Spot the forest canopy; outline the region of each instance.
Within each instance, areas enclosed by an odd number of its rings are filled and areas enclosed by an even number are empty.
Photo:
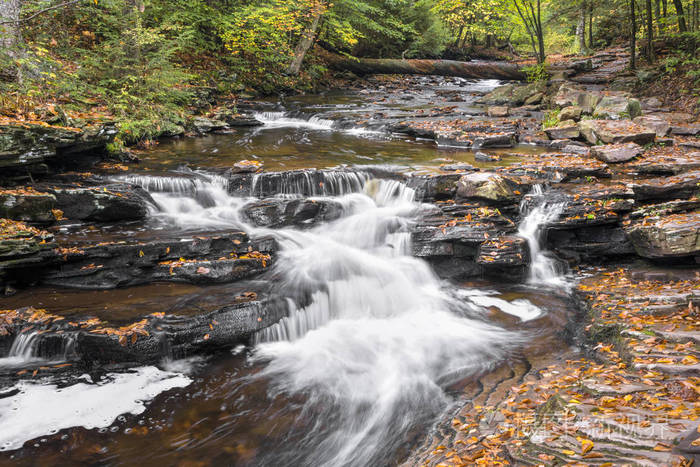
[[[0,63],[2,94],[0,112],[7,114],[21,112],[51,102],[71,107],[102,106],[141,138],[183,119],[184,108],[204,86],[223,94],[268,94],[312,89],[329,77],[324,56],[388,58],[505,59],[540,62],[554,54],[582,54],[615,44],[633,49],[650,61],[655,60],[653,41],[668,37],[683,52],[670,67],[695,60],[700,26],[700,0],[375,0],[69,0],[0,0]]]

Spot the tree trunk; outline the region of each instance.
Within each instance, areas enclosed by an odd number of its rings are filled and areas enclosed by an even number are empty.
[[[526,75],[519,66],[510,63],[500,62],[464,62],[448,60],[411,60],[389,59],[353,59],[330,53],[324,53],[324,59],[330,68],[339,71],[349,71],[357,75],[382,74],[408,74],[449,76],[476,79],[525,80]]]
[[[459,45],[461,40],[464,28],[463,24],[462,26],[460,26],[458,33],[456,36],[453,46],[453,48],[457,49]]]
[[[314,42],[322,14],[322,10],[318,9],[313,18],[311,26],[306,30],[304,32],[295,50],[295,55],[293,60],[287,70],[287,74],[294,75],[298,75],[301,69],[302,64],[306,54]]]
[[[646,12],[647,16],[646,20],[647,38],[647,58],[650,63],[655,61],[655,55],[653,43],[653,19],[652,4],[652,0],[646,0]]]
[[[679,32],[684,33],[682,32],[687,32],[687,25],[684,13],[682,0],[673,0],[674,5],[677,13],[678,21]]]
[[[588,27],[589,45],[588,45],[591,50],[594,49],[593,23],[593,19],[594,7],[593,0],[589,0],[588,5],[589,24]]]
[[[544,39],[544,32],[542,24],[541,15],[541,0],[537,0],[537,5],[536,20],[538,36],[539,50],[539,58],[538,62],[541,64],[545,63],[546,57]]]
[[[586,50],[585,32],[586,26],[586,12],[587,6],[585,0],[582,0],[580,9],[579,20],[577,24],[576,33],[578,39],[579,45],[579,53],[585,54]]]
[[[637,30],[636,23],[635,0],[629,0],[630,10],[630,20],[631,24],[630,45],[630,51],[631,55],[630,62],[630,68],[635,71],[636,67],[636,34]]]
[[[22,0],[0,0],[0,24],[0,42],[0,53],[7,55],[10,59],[14,60],[20,57],[22,53],[22,41],[20,23],[19,23]],[[7,74],[9,79],[21,80],[20,68],[12,66],[11,68],[5,71],[0,71],[0,74]]]

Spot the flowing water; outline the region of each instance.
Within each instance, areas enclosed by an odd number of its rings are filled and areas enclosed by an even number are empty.
[[[285,175],[275,180],[279,197],[311,196],[318,200],[331,199],[341,205],[341,218],[309,228],[266,229],[250,225],[240,209],[253,197],[265,193],[271,180],[257,176],[247,197],[230,195],[226,179],[205,170],[163,175],[128,174],[120,179],[143,186],[156,201],[146,228],[180,232],[243,229],[253,237],[271,235],[278,240],[281,249],[266,291],[289,299],[291,313],[281,321],[257,334],[251,347],[211,361],[164,361],[162,368],[142,367],[130,372],[107,373],[95,383],[90,376],[64,386],[51,381],[19,383],[0,392],[0,420],[14,427],[0,434],[0,449],[11,451],[0,460],[26,465],[63,462],[114,465],[187,465],[195,461],[213,465],[365,466],[395,464],[416,436],[423,435],[435,417],[448,410],[461,384],[489,372],[526,348],[536,335],[549,343],[565,305],[547,292],[489,285],[466,286],[440,281],[427,263],[411,256],[410,228],[426,207],[415,201],[415,192],[397,180],[379,180],[362,170]],[[520,234],[529,241],[533,256],[532,281],[557,286],[557,267],[540,247],[541,228],[556,217],[556,208],[543,203],[524,213]],[[143,304],[130,295],[117,300],[135,309],[173,308],[187,295],[205,303],[205,291],[149,286],[140,294]],[[258,115],[271,132],[285,126],[327,133],[336,123],[319,117],[302,124],[279,113]],[[66,302],[54,298],[56,290],[44,290],[37,297],[57,309],[69,308],[73,300],[112,311],[116,294],[74,296]],[[33,334],[21,334],[13,351],[16,357],[33,358]],[[240,285],[213,288],[216,302]],[[159,293],[173,296],[157,304]]]

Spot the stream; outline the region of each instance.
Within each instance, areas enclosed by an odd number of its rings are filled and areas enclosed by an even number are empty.
[[[165,142],[142,155],[139,169],[113,178],[142,186],[155,201],[147,221],[94,229],[82,224],[63,225],[56,235],[69,241],[202,234],[243,229],[253,238],[273,237],[281,248],[273,267],[258,279],[219,285],[156,284],[105,291],[83,291],[42,287],[4,299],[3,308],[33,305],[68,318],[95,316],[119,324],[155,311],[177,314],[200,313],[224,305],[240,292],[253,289],[284,298],[290,307],[287,318],[255,334],[250,345],[208,358],[164,355],[160,365],[113,370],[108,367],[79,376],[25,380],[0,389],[0,463],[16,465],[96,464],[103,465],[172,465],[341,466],[394,465],[406,459],[415,443],[427,434],[433,424],[459,404],[460,387],[515,359],[550,353],[566,346],[559,335],[570,314],[565,269],[540,246],[543,227],[560,213],[560,206],[548,204],[545,190],[535,186],[535,204],[522,205],[518,235],[528,240],[532,257],[528,283],[511,284],[483,281],[460,283],[439,279],[429,264],[411,254],[411,226],[431,207],[416,200],[415,191],[399,180],[376,179],[363,166],[386,166],[418,173],[431,172],[447,158],[484,167],[467,148],[439,148],[432,142],[389,134],[378,124],[348,127],[340,118],[382,112],[384,119],[400,118],[403,111],[427,106],[440,86],[467,96],[458,106],[468,113],[472,92],[493,89],[499,82],[442,81],[435,87],[426,79],[425,91],[408,102],[378,101],[382,93],[290,98],[284,104],[290,111],[266,110],[257,115],[264,126],[200,138]],[[320,184],[312,177],[297,176],[282,180],[277,197],[304,198],[337,206],[338,218],[307,227],[259,228],[242,214],[242,208],[264,190],[255,174],[249,196],[233,195],[219,169],[245,158],[264,162],[266,171],[335,167]],[[70,339],[47,348],[38,334],[20,334],[0,366],[6,372],[66,361],[71,351]],[[505,155],[499,165],[509,164],[508,150],[498,150]]]

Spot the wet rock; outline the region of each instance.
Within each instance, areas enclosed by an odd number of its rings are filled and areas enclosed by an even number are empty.
[[[591,149],[587,147],[573,144],[570,144],[563,147],[562,150],[565,153],[574,154],[582,156],[586,156],[590,155]]]
[[[40,265],[55,258],[53,250],[55,246],[53,236],[48,233],[29,226],[23,223],[6,219],[0,219],[0,285],[14,281],[20,270]],[[29,277],[33,282],[37,277]]]
[[[597,159],[607,163],[617,163],[629,161],[642,154],[643,148],[635,143],[626,143],[624,144],[614,144],[602,146],[594,146],[591,150],[591,155]]]
[[[595,159],[567,154],[544,154],[537,156],[528,156],[525,162],[514,164],[497,170],[502,174],[517,176],[529,176],[541,181],[547,180],[553,182],[560,183],[581,178],[609,178],[613,175],[607,165]]]
[[[636,181],[628,185],[634,192],[636,199],[641,201],[650,200],[654,200],[687,199],[696,196],[700,188],[698,185],[700,182],[700,171],[696,170],[681,175],[642,180]]]
[[[656,115],[646,115],[634,118],[634,123],[644,128],[651,130],[655,132],[658,138],[662,138],[668,135],[671,128],[670,122]]]
[[[581,118],[583,110],[581,107],[576,105],[577,106],[572,106],[566,107],[562,109],[559,115],[559,119],[562,121],[572,120],[573,121],[579,121]]]
[[[462,199],[477,199],[498,204],[516,202],[519,198],[513,191],[507,181],[502,177],[494,173],[482,172],[465,175],[461,177],[457,183],[456,197]]]
[[[85,156],[101,159],[105,152],[106,145],[111,143],[117,132],[114,124],[88,126],[83,129],[53,126],[44,124],[27,124],[17,125],[0,125],[0,169],[17,170],[26,166],[33,172],[46,169],[40,166],[45,163],[63,163],[72,165]]]
[[[696,256],[700,256],[700,211],[691,213],[675,214],[653,219],[648,218],[641,222],[631,224],[626,230],[638,254],[646,258],[662,258]]]
[[[628,169],[641,174],[669,175],[680,174],[690,172],[700,168],[700,153],[696,152],[683,155],[672,152],[668,154],[647,154],[625,166]]]
[[[228,109],[217,112],[214,116],[214,120],[224,122],[229,127],[255,127],[264,125],[264,124],[252,116],[247,114],[238,113]]]
[[[463,174],[458,173],[454,174],[434,175],[427,175],[415,176],[408,178],[406,185],[416,191],[416,200],[425,202],[430,201],[445,200],[454,198],[456,191],[456,184],[461,178]]]
[[[0,190],[0,218],[6,218],[20,221],[43,224],[46,223],[52,223],[56,221],[56,217],[53,211],[55,208],[56,198],[50,194],[37,192],[33,190]]]
[[[225,129],[228,127],[226,122],[218,120],[210,119],[201,116],[194,118],[191,124],[195,132],[199,134],[204,134],[219,130]]]
[[[640,126],[629,121],[589,120],[584,120],[578,124],[581,134],[590,144],[595,145],[600,143],[611,144],[618,144],[632,142],[642,145],[653,143],[656,137],[656,132]]]
[[[494,117],[503,118],[508,116],[509,114],[509,108],[506,106],[492,106],[487,109],[487,115],[490,117]]]
[[[544,130],[548,137],[553,140],[572,139],[577,139],[580,135],[580,131],[577,123],[573,120],[566,120],[560,122],[557,126],[549,128]]]
[[[484,153],[479,151],[480,152],[476,152],[474,157],[476,161],[485,162],[489,162],[500,161],[501,157],[497,155],[493,155]]]
[[[61,210],[66,218],[74,220],[83,220],[99,222],[105,222],[142,219],[146,217],[149,211],[149,206],[156,206],[149,193],[139,187],[126,184],[112,184],[103,186],[89,187],[46,187],[46,191],[55,196],[56,200],[56,207]]]
[[[500,105],[507,104],[514,107],[525,104],[525,102],[543,92],[545,86],[541,83],[530,83],[525,85],[517,84],[511,84],[499,87],[479,100],[480,103],[492,105]]]
[[[243,212],[255,225],[276,228],[295,225],[299,227],[312,226],[320,222],[325,222],[337,219],[343,214],[342,204],[336,201],[325,199],[286,199],[272,198],[249,203],[243,207]]]
[[[536,106],[540,104],[541,104],[545,97],[545,94],[541,92],[537,92],[529,97],[525,100],[523,106]],[[536,109],[531,109],[534,110]]]
[[[628,119],[633,119],[641,115],[642,111],[640,102],[636,99],[614,96],[606,96],[598,103],[593,113],[593,117],[597,119],[609,119],[613,120]]]
[[[440,170],[448,172],[467,171],[478,171],[479,169],[470,164],[466,163],[451,163],[445,164],[440,165]],[[478,158],[475,160],[479,160]]]
[[[555,252],[557,256],[572,263],[590,262],[595,263],[604,258],[629,257],[635,253],[633,246],[624,230],[615,223],[598,225],[579,225],[574,228],[566,229],[552,229],[548,232],[547,239],[548,248]]]
[[[647,205],[641,207],[629,213],[630,219],[635,219],[649,217],[663,216],[671,214],[696,210],[700,209],[700,199],[696,198],[685,200],[675,200],[663,203]]]
[[[482,266],[485,275],[493,277],[503,277],[512,278],[519,280],[526,276],[528,267],[530,260],[530,255],[527,241],[523,238],[515,236],[503,236],[494,239],[490,239],[480,245],[476,262]]]
[[[231,170],[231,174],[251,173],[261,172],[263,168],[263,163],[259,161],[242,160],[234,164]]]
[[[92,289],[104,289],[145,284],[157,281],[199,283],[228,283],[255,276],[267,270],[273,261],[271,255],[278,247],[273,239],[261,239],[253,243],[242,231],[225,235],[206,237],[167,239],[138,243],[117,242],[59,250],[60,261],[54,268],[45,268],[37,277],[47,284],[66,287]]]
[[[230,349],[240,344],[248,344],[255,333],[279,321],[288,313],[288,305],[282,299],[260,298],[254,293],[231,298],[234,304],[205,314],[190,316],[180,316],[157,313],[146,316],[141,320],[121,327],[117,327],[88,316],[68,322],[62,317],[31,308],[1,311],[0,318],[4,324],[3,341],[11,341],[22,329],[31,328],[42,330],[40,347],[49,347],[52,340],[72,339],[73,343],[69,361],[90,367],[96,364],[133,364],[156,363],[166,357],[183,358],[196,355],[210,354]]]

